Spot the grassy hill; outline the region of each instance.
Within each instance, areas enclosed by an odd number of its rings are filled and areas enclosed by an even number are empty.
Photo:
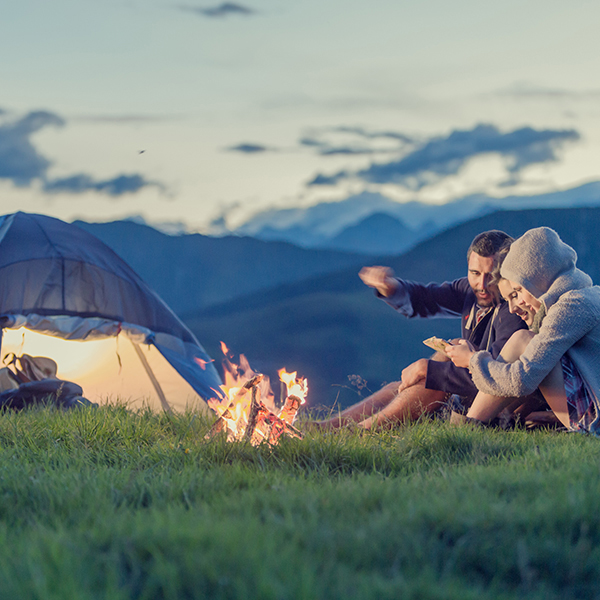
[[[246,354],[255,368],[273,376],[279,367],[297,370],[309,379],[309,400],[314,405],[331,405],[336,399],[343,405],[359,399],[356,392],[348,388],[348,375],[359,375],[366,379],[371,390],[376,390],[385,382],[400,378],[402,368],[414,360],[430,353],[421,341],[432,335],[452,337],[459,334],[458,320],[440,319],[422,321],[404,319],[375,297],[372,291],[364,286],[357,276],[358,268],[354,267],[330,275],[318,277],[280,287],[265,294],[252,295],[188,316],[186,321],[213,356],[219,356],[219,341],[223,339],[232,350]],[[457,226],[421,244],[404,255],[369,260],[368,264],[390,265],[400,277],[424,282],[449,280],[466,275],[466,252],[470,242],[476,234],[489,229],[501,229],[516,237],[533,227],[545,225],[554,228],[564,240],[578,250],[579,264],[596,282],[600,281],[600,209],[588,208],[497,212]]]
[[[65,412],[45,409],[3,414],[0,424],[0,598],[8,600],[74,599],[147,600],[213,599],[218,600],[442,600],[576,600],[598,598],[600,520],[598,512],[600,444],[593,436],[522,431],[504,432],[453,426],[440,422],[421,422],[386,432],[306,433],[304,440],[287,439],[274,448],[204,439],[210,425],[201,415],[134,414],[113,405]]]

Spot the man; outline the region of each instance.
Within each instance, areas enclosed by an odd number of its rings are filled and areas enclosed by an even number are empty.
[[[391,268],[378,266],[363,268],[359,274],[365,284],[375,289],[378,296],[407,318],[425,318],[445,316],[461,317],[462,336],[475,350],[488,349],[495,359],[513,332],[528,327],[518,315],[510,313],[508,305],[500,300],[496,287],[489,284],[499,250],[513,239],[504,232],[491,230],[475,237],[467,252],[468,268],[467,277],[441,284],[432,283],[425,285],[396,278]],[[366,429],[381,425],[388,425],[395,421],[418,418],[421,414],[433,412],[444,406],[450,395],[459,395],[468,405],[478,392],[467,369],[457,367],[440,352],[427,359],[417,360],[402,371],[402,381],[389,384],[363,401],[345,410],[338,415],[320,423],[320,427],[338,427],[354,421]]]

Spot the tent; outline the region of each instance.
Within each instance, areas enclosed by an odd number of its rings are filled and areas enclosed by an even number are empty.
[[[219,393],[221,380],[210,358],[192,333],[160,298],[128,265],[100,240],[76,226],[47,216],[19,212],[0,217],[0,297],[1,357],[13,352],[53,358],[58,363],[58,377],[77,383],[83,387],[85,397],[94,402],[105,403],[113,399],[123,401],[134,407],[149,406],[155,410],[182,411],[188,408],[206,408],[205,400]]]

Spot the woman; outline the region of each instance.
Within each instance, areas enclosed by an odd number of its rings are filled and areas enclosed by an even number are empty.
[[[530,395],[538,386],[550,407],[563,424],[571,430],[584,430],[600,434],[600,287],[592,285],[590,277],[575,267],[577,256],[574,250],[563,242],[552,229],[542,227],[529,231],[513,243],[501,267],[501,275],[510,284],[501,286],[509,302],[526,313],[534,315],[532,330],[516,332],[505,346],[498,360],[493,360],[488,352],[473,352],[464,344],[447,347],[447,352],[456,365],[469,368],[479,392],[467,414],[472,419],[487,422],[515,400]]]

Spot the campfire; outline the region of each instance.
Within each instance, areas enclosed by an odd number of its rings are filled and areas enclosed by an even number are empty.
[[[232,354],[222,341],[221,348],[225,357],[223,363],[225,384],[221,386],[222,397],[208,400],[208,405],[219,417],[205,438],[210,439],[221,432],[226,432],[228,441],[246,441],[255,446],[265,442],[271,445],[276,445],[282,435],[299,438],[303,438],[301,432],[293,425],[300,407],[304,403],[308,389],[306,379],[298,378],[296,372],[289,373],[282,369],[277,372],[282,383],[282,405],[280,409],[276,408],[269,378],[262,374],[253,371],[244,355],[240,355],[239,366],[232,361]]]

